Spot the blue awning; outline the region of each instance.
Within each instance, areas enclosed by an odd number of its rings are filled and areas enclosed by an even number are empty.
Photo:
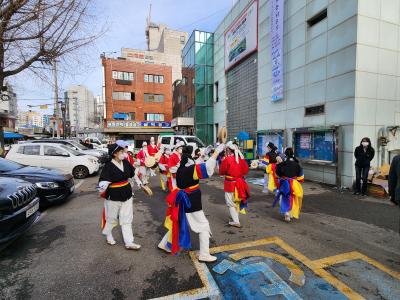
[[[23,138],[24,136],[20,134],[16,133],[10,132],[5,131],[4,134],[4,139],[16,139]]]

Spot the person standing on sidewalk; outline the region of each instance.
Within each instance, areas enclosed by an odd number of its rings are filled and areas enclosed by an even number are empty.
[[[370,168],[370,163],[374,157],[375,151],[371,145],[371,141],[368,137],[364,137],[361,141],[360,145],[355,148],[354,155],[356,159],[355,166],[356,175],[356,179],[354,195],[358,195],[360,194],[364,196],[367,192],[368,176]],[[361,184],[361,179],[362,181],[362,187]]]
[[[226,156],[222,161],[219,170],[219,174],[225,176],[224,187],[226,205],[228,206],[229,212],[232,220],[228,224],[235,227],[241,227],[239,217],[239,213],[246,214],[245,209],[247,206],[247,200],[250,196],[249,189],[244,177],[248,172],[249,169],[246,161],[236,145],[231,141],[226,144]]]
[[[112,159],[105,164],[99,178],[99,187],[105,200],[103,212],[102,233],[106,236],[106,240],[109,245],[115,245],[116,242],[112,234],[113,228],[119,223],[122,230],[122,234],[126,249],[131,250],[137,250],[141,248],[141,246],[135,243],[132,230],[133,212],[133,195],[131,185],[129,180],[135,176],[135,168],[125,159],[124,150],[125,149],[117,144],[111,144],[109,147],[109,154]]]

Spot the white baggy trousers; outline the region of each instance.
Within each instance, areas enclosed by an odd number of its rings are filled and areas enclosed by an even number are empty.
[[[207,256],[210,254],[209,249],[209,239],[211,235],[210,225],[203,211],[202,210],[191,213],[186,213],[186,217],[188,221],[190,227],[192,231],[199,234],[199,243],[200,245],[199,256]],[[163,249],[167,249],[168,235],[168,231],[159,244],[159,247]]]
[[[225,192],[225,198],[226,204],[228,207],[232,220],[236,223],[240,223],[239,218],[239,213],[237,210],[236,205],[234,199],[234,193],[232,192]]]
[[[133,214],[133,198],[131,198],[125,202],[117,201],[105,200],[104,206],[105,208],[106,224],[101,234],[108,235],[112,234],[112,229],[118,225],[118,220],[121,227],[123,237],[125,245],[129,245],[133,243],[134,240],[132,228]]]

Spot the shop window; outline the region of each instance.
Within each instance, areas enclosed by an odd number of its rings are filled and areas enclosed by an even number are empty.
[[[325,130],[323,131],[318,131],[298,132],[294,133],[294,148],[296,156],[302,159],[309,160],[314,160],[330,162],[336,162],[334,132],[333,130]]]
[[[323,20],[327,18],[327,9],[324,9],[324,10],[320,12],[308,20],[307,21],[308,26],[311,27],[315,25]]]

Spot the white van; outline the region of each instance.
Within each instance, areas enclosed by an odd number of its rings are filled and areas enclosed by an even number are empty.
[[[86,177],[99,171],[100,165],[97,158],[93,156],[83,154],[65,145],[52,143],[25,143],[23,144],[18,144],[12,145],[10,150],[7,155],[6,158],[12,161],[29,166],[34,166],[59,170],[64,173],[72,174],[76,179],[81,179]]]
[[[186,145],[194,147],[193,148],[193,152],[198,148],[202,150],[206,149],[204,144],[199,138],[195,136],[183,135],[166,135],[161,137],[161,144],[164,146],[168,146],[172,147],[181,141]]]

